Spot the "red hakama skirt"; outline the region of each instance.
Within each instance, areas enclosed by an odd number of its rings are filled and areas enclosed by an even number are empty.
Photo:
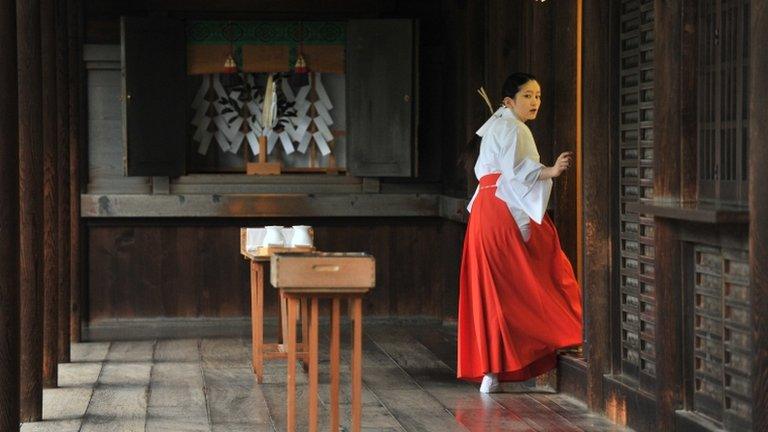
[[[475,381],[481,379],[487,373],[497,373],[500,381],[523,381],[556,367],[556,350],[582,344],[582,316],[581,291],[570,263],[561,248],[557,231],[547,215],[540,224],[530,220],[530,239],[526,243],[505,202],[495,196],[498,174],[489,174],[480,179],[480,189],[474,201],[466,232],[461,267],[458,324],[458,351],[457,378]]]

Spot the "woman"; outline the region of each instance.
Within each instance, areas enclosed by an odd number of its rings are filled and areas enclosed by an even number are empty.
[[[459,378],[475,381],[482,379],[480,391],[486,393],[499,391],[499,381],[523,381],[556,367],[556,350],[582,344],[582,316],[580,288],[574,276],[571,265],[561,249],[556,229],[546,213],[553,178],[559,177],[571,164],[571,152],[562,153],[552,167],[542,165],[530,130],[524,123],[536,118],[541,102],[541,87],[531,74],[515,73],[508,77],[503,86],[503,106],[476,132],[481,139],[479,152],[474,169],[479,185],[468,207],[470,214],[463,250],[460,283],[457,374]]]

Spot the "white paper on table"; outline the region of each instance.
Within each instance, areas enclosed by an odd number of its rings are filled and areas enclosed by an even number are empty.
[[[333,121],[331,116],[329,112],[322,103],[314,103],[314,105],[317,111],[320,116],[325,122],[329,126],[333,124]]]
[[[280,140],[283,147],[286,153],[286,154],[290,154],[294,152],[295,150],[293,146],[293,144],[289,135],[287,132],[283,131],[279,135]]]
[[[273,130],[269,129],[267,133],[268,133],[267,138],[267,154],[271,154],[273,150],[278,138],[278,134]]]
[[[229,150],[230,146],[228,141],[225,135],[219,130],[215,132],[215,137],[222,151],[226,152]]]
[[[204,132],[203,130],[201,141],[200,139],[200,144],[198,148],[198,153],[202,155],[206,155],[210,144],[210,142],[213,136],[214,135],[206,130]]]
[[[326,156],[331,153],[331,151],[322,133],[318,132],[313,133],[313,137],[318,148],[323,156]]]
[[[316,76],[315,85],[315,89],[317,93],[319,99],[325,106],[329,110],[333,109],[333,106],[320,78],[320,74],[319,73],[315,74],[315,78]]]
[[[306,86],[301,87],[296,95],[295,99],[297,103],[306,101],[308,95],[310,91],[311,87],[310,85],[306,85]]]
[[[281,78],[281,87],[282,91],[286,98],[288,102],[294,102],[296,98],[294,93],[287,80],[283,78],[282,80]]]
[[[196,131],[193,137],[193,140],[199,142],[201,141],[203,136],[203,132],[207,131],[207,129],[211,121],[211,117],[203,117],[202,121],[200,123],[197,127]]]
[[[304,134],[300,142],[298,147],[298,151],[303,154],[306,153],[312,137],[310,134]]]
[[[204,98],[210,86],[210,75],[203,75],[203,80],[201,86],[196,94],[194,99],[192,103],[192,108],[196,110],[198,109],[205,99]]]
[[[245,249],[248,251],[255,251],[259,247],[263,246],[263,242],[266,235],[266,229],[262,227],[263,228],[246,228],[246,242]],[[286,245],[291,245],[294,229],[285,226],[281,231]]]
[[[246,136],[249,145],[254,155],[258,155],[259,153],[259,147],[257,135],[253,132],[249,132]]]
[[[335,138],[334,137],[322,118],[323,117],[317,117],[313,119],[315,124],[318,128],[318,131],[321,132],[324,137],[326,141],[331,141]]]
[[[230,152],[234,154],[238,154],[237,153],[240,148],[245,137],[243,133],[238,131],[234,138],[234,139],[231,140]]]
[[[209,108],[210,104],[208,101],[204,101],[196,112],[191,122],[191,124],[196,126],[199,125],[203,118],[208,118],[206,114]]]

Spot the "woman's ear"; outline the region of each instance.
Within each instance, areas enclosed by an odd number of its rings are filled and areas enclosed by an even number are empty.
[[[513,99],[507,96],[502,100],[502,104],[506,107],[510,109],[511,109],[514,107],[514,103]]]

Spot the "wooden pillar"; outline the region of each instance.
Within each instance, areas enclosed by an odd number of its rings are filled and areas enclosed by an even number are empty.
[[[18,140],[18,105],[16,12],[15,0],[0,0],[0,60],[0,101],[0,171],[0,431],[18,430],[19,418],[19,239]]]
[[[43,217],[43,292],[44,311],[43,360],[43,387],[52,388],[57,386],[58,340],[58,258],[57,233],[58,229],[57,166],[58,153],[57,146],[57,124],[56,55],[55,9],[54,0],[41,0],[42,105],[43,159],[44,174]]]
[[[69,116],[69,144],[70,222],[70,309],[71,313],[70,330],[70,337],[72,342],[79,342],[81,338],[81,312],[80,235],[80,180],[79,169],[80,165],[81,115],[80,105],[81,91],[81,32],[80,28],[81,6],[80,0],[66,0],[68,8],[67,19],[69,37],[68,54],[69,104],[68,108]]]
[[[591,410],[600,412],[604,411],[603,375],[611,372],[611,337],[614,332],[611,325],[612,257],[612,219],[613,212],[612,197],[616,192],[607,180],[612,178],[613,147],[617,145],[613,131],[616,104],[612,99],[612,89],[616,83],[613,77],[611,26],[604,24],[614,22],[612,11],[600,0],[585,0],[583,19],[583,94],[589,95],[587,103],[583,103],[583,176],[585,237],[584,295],[586,354],[588,363],[587,378],[587,402]]]
[[[17,3],[17,29],[19,73],[19,166],[20,220],[20,300],[21,344],[20,377],[21,381],[20,402],[21,421],[39,421],[42,417],[42,366],[43,322],[42,261],[43,185],[42,122],[40,0],[29,0]]]
[[[58,276],[58,363],[70,362],[70,225],[69,160],[70,156],[69,147],[69,86],[67,8],[67,0],[57,0],[56,5],[56,59],[57,131],[58,165],[57,169],[58,209],[58,245],[59,249],[57,258]]]
[[[655,0],[654,7],[654,142],[654,200],[678,202],[682,196],[681,172],[683,165],[681,157],[682,127],[681,100],[688,95],[681,94],[682,66],[682,2],[667,0]],[[673,220],[656,217],[655,222],[655,237],[656,319],[655,345],[657,362],[656,367],[656,388],[657,426],[659,430],[675,431],[675,410],[681,408],[684,391],[682,372],[682,303],[683,299],[681,285],[681,243],[676,234],[677,230]]]
[[[760,46],[760,41],[768,40],[768,4],[764,1],[751,1],[751,34],[752,48],[750,63],[749,159],[749,200],[750,224],[749,247],[751,310],[754,338],[753,343],[752,388],[753,402],[753,431],[768,431],[768,264],[768,195],[768,106],[768,83],[765,79],[768,74],[768,54]]]

